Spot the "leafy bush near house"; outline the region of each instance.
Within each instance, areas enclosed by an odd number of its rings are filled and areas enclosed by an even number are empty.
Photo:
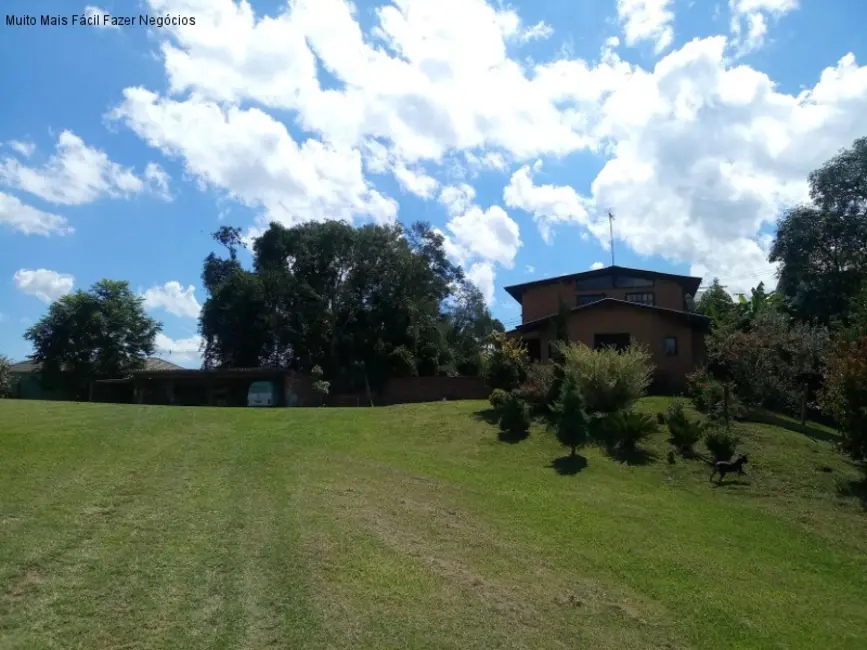
[[[0,355],[0,398],[5,398],[11,394],[12,382],[11,365],[7,357]]]
[[[323,380],[323,370],[319,365],[315,365],[311,370],[311,374],[312,382],[311,387],[314,393],[317,397],[320,405],[324,404],[325,399],[327,398],[330,392],[330,382]]]
[[[626,452],[635,450],[638,444],[658,430],[658,424],[652,416],[635,412],[630,410],[617,412],[607,418],[606,427],[608,429],[610,442]]]
[[[489,396],[489,401],[491,405],[494,409],[498,411],[502,408],[509,396],[509,392],[499,388],[493,390]]]
[[[494,332],[490,337],[490,349],[482,359],[482,376],[487,386],[493,389],[499,388],[507,391],[511,391],[519,388],[526,378],[530,363],[526,348],[521,340],[516,338],[508,338],[504,333]]]
[[[702,427],[699,422],[690,420],[686,415],[683,401],[676,400],[670,405],[666,418],[670,434],[669,441],[682,456],[691,456],[694,452],[694,447],[702,437]]]
[[[721,427],[711,427],[705,432],[704,441],[705,445],[710,453],[714,462],[719,461],[729,461],[733,457],[740,442],[740,439],[730,431]]]
[[[534,363],[528,368],[526,378],[518,390],[518,395],[528,403],[532,411],[539,413],[546,413],[550,407],[550,395],[555,379],[555,368],[553,364]]]
[[[826,366],[824,387],[820,400],[823,410],[834,418],[841,428],[844,438],[844,450],[855,460],[860,461],[867,460],[867,335],[862,335],[854,340],[840,342],[835,346]],[[867,463],[863,467],[867,472]]]
[[[704,369],[700,369],[687,376],[687,393],[691,398],[695,409],[708,416],[710,420],[725,420],[725,388],[722,382],[714,378]],[[735,391],[730,388],[728,396],[728,418],[736,420],[742,419],[746,415],[746,410]]]
[[[575,377],[567,375],[563,380],[559,398],[552,406],[552,411],[555,417],[555,430],[558,441],[571,449],[571,455],[575,457],[577,448],[586,444],[590,436],[590,417],[585,408],[585,403],[580,386]]]
[[[526,434],[530,426],[530,409],[528,404],[515,392],[508,393],[499,410],[500,414],[500,418],[499,425],[501,430],[508,433],[514,437],[520,437]]]
[[[591,413],[611,414],[621,410],[629,409],[633,403],[645,394],[650,384],[654,368],[650,354],[645,347],[634,344],[621,353],[611,347],[594,350],[581,343],[563,346],[563,374],[576,383],[583,397],[586,410]]]

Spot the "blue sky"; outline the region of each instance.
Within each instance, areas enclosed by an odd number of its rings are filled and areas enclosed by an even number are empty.
[[[196,314],[205,297],[199,281],[202,259],[214,248],[208,234],[223,224],[238,225],[252,236],[272,218],[288,225],[311,219],[342,218],[356,223],[429,220],[447,236],[448,249],[484,291],[495,314],[510,326],[520,318],[520,307],[501,289],[506,285],[608,264],[606,211],[615,212],[618,264],[722,278],[734,292],[774,278],[766,256],[775,220],[786,206],[806,199],[806,174],[867,130],[866,4],[858,0],[733,0],[729,1],[619,0],[503,2],[476,0],[401,0],[347,4],[340,0],[236,3],[229,0],[147,0],[88,3],[12,0],[3,5],[9,15],[147,15],[196,18],[196,25],[162,27],[0,26],[0,98],[0,352],[18,360],[30,351],[22,335],[56,297],[105,277],[127,280],[146,297],[147,309],[164,323],[160,354],[186,365],[197,364]]]

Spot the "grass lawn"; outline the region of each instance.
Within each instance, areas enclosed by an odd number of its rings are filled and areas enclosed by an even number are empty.
[[[811,436],[771,425],[738,425],[750,458],[746,475],[716,489],[708,483],[709,468],[700,461],[667,463],[665,435],[660,432],[647,447],[652,452],[641,466],[616,462],[594,448],[583,451],[588,464],[577,473],[562,475],[555,460],[566,453],[547,432],[535,427],[528,439],[514,445],[498,441],[495,428],[477,414],[487,403],[463,402],[367,409],[223,409],[6,401],[0,401],[0,648],[185,648],[396,648],[619,648],[748,648],[830,650],[867,648],[867,512],[851,491],[858,472],[833,450],[833,434],[817,428]],[[649,398],[640,407],[653,413],[666,407],[665,399]]]

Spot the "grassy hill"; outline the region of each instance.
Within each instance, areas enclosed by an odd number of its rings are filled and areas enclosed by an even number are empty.
[[[817,428],[808,435],[768,425],[740,425],[749,458],[748,476],[717,488],[708,484],[709,468],[699,461],[667,463],[665,434],[658,434],[643,465],[620,464],[593,448],[584,451],[588,464],[575,475],[560,474],[556,459],[567,453],[542,429],[516,445],[498,442],[496,430],[480,414],[486,403],[466,402],[365,409],[254,410],[0,401],[0,646],[4,648],[456,648],[800,648],[863,649],[867,631],[867,512],[851,491],[858,472],[833,450],[833,433]],[[650,413],[665,409],[667,401],[652,397],[640,405]]]

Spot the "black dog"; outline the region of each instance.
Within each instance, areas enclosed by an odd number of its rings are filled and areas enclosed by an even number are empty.
[[[747,455],[741,455],[734,461],[718,461],[713,464],[713,471],[710,477],[710,481],[718,472],[719,476],[718,484],[719,482],[720,484],[727,473],[736,473],[740,475],[745,475],[742,468],[748,461]]]

